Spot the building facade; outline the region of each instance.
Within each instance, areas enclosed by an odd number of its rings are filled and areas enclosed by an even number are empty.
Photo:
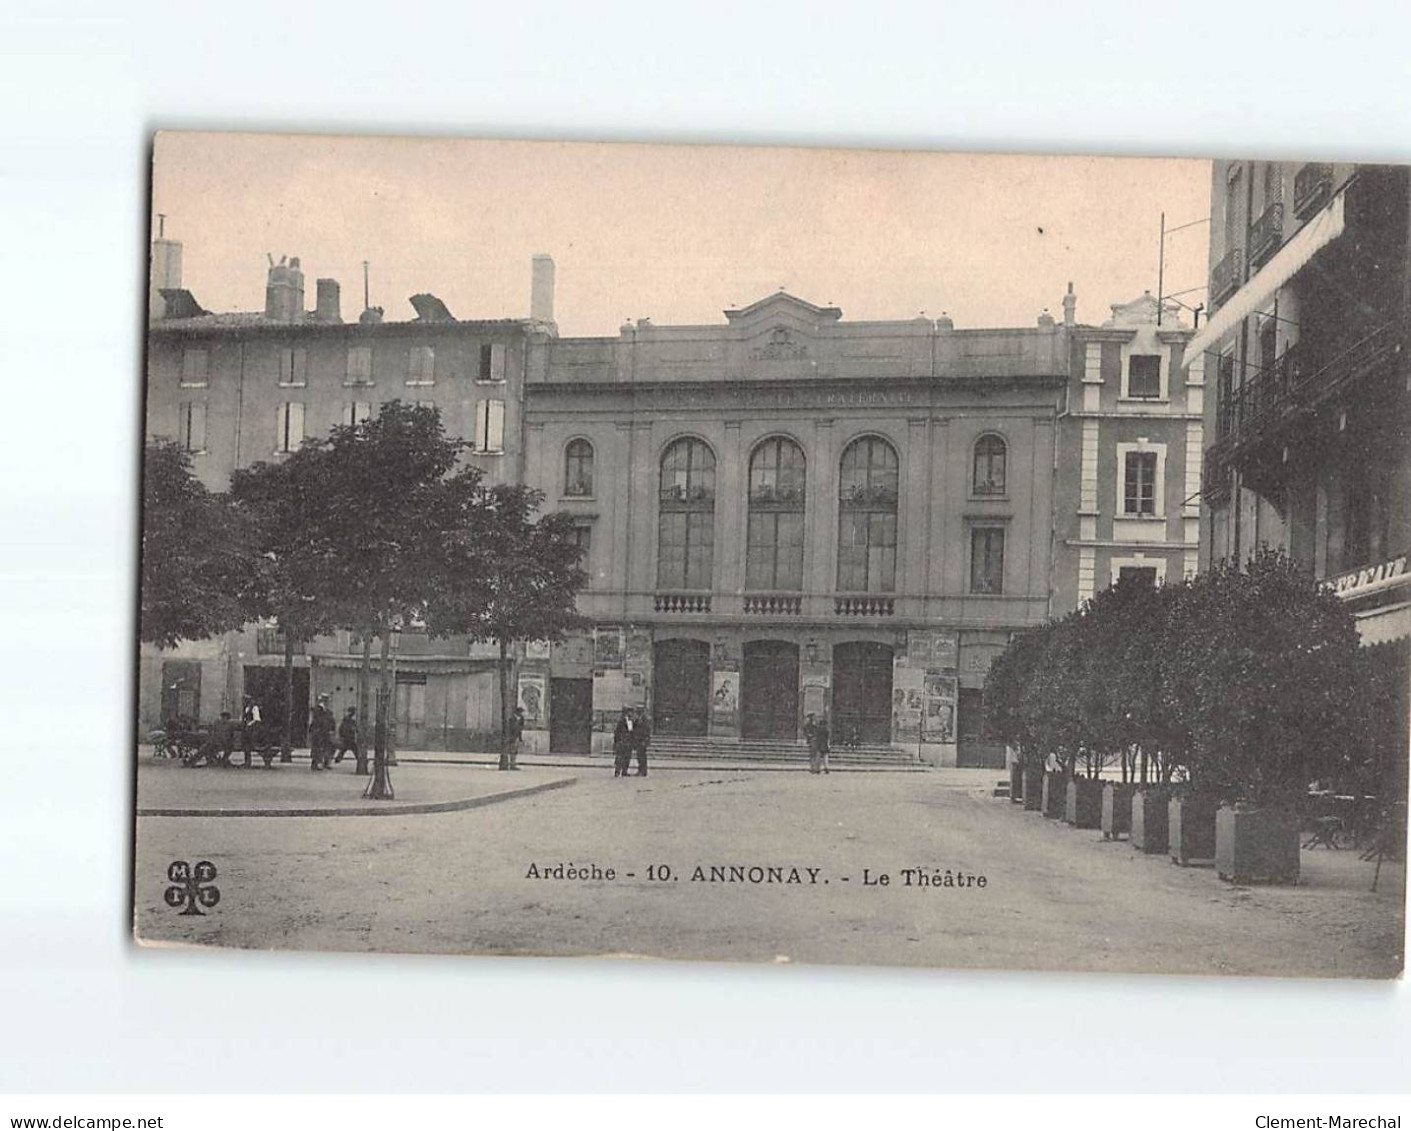
[[[1411,622],[1411,394],[1411,365],[1406,348],[1411,302],[1411,257],[1408,253],[1411,189],[1407,168],[1313,163],[1218,161],[1213,166],[1210,319],[1188,349],[1187,364],[1216,375],[1206,411],[1201,552],[1203,562],[1246,557],[1261,546],[1281,547],[1348,600],[1365,644],[1396,643],[1392,661],[1405,666]]]
[[[1047,317],[1029,329],[956,330],[948,319],[848,323],[836,307],[820,307],[781,292],[726,314],[722,325],[656,326],[646,319],[624,325],[616,338],[543,338],[532,351],[525,385],[525,481],[578,520],[590,584],[579,600],[595,631],[525,657],[519,677],[534,744],[556,751],[603,750],[621,705],[644,706],[662,743],[798,741],[808,714],[829,717],[835,744],[889,744],[940,764],[1003,764],[1003,750],[983,733],[983,682],[989,663],[1014,633],[1049,617],[1059,408],[1069,359],[1066,330]]]
[[[281,458],[309,437],[325,435],[336,425],[357,424],[393,398],[437,407],[447,431],[472,442],[467,460],[482,468],[487,482],[518,482],[523,476],[521,396],[531,340],[552,335],[553,263],[535,256],[529,320],[458,321],[433,294],[412,296],[413,320],[388,321],[380,308],[365,309],[355,321],[343,322],[338,282],[319,278],[313,310],[307,309],[300,260],[270,262],[263,311],[211,315],[181,285],[181,244],[163,238],[154,242],[147,350],[146,436],[177,440],[190,454],[194,472],[210,490],[226,490],[234,470]],[[246,693],[260,701],[266,721],[282,722],[284,640],[275,627],[250,624],[242,631],[169,649],[143,647],[140,658],[139,713],[144,732],[177,714],[207,722],[226,709],[237,715]],[[483,748],[495,741],[499,718],[495,648],[407,632],[396,635],[396,741],[415,748]],[[296,646],[294,732],[300,742],[314,695],[329,692],[336,712],[358,704],[362,645],[341,632]]]
[[[1073,295],[1065,298],[1065,322],[1069,323],[1069,376],[1060,424],[1061,464],[1056,488],[1054,612],[1057,616],[1078,608],[1098,591],[1130,575],[1158,584],[1194,573],[1198,565],[1200,473],[1203,429],[1203,375],[1199,366],[1183,368],[1183,347],[1191,334],[1173,303],[1160,310],[1149,292],[1131,302],[1111,307],[1112,317],[1099,326],[1073,324]]]

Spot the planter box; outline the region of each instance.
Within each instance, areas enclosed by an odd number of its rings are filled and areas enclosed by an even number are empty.
[[[1067,778],[1063,775],[1053,772],[1046,772],[1043,778],[1042,801],[1042,816],[1051,819],[1061,819],[1065,816]]]
[[[1083,778],[1073,778],[1067,784],[1064,820],[1079,829],[1098,829],[1101,824],[1103,782],[1097,779]]]
[[[1134,848],[1149,854],[1165,854],[1168,849],[1169,792],[1163,788],[1148,787],[1134,792],[1131,799],[1130,814],[1130,842]]]
[[[1031,767],[1023,769],[1022,801],[1025,811],[1039,812],[1042,808],[1044,774],[1041,768]]]
[[[1024,777],[1022,764],[1014,761],[1009,768],[1009,798],[1013,804],[1023,803]]]
[[[1223,879],[1233,882],[1297,883],[1300,871],[1300,834],[1297,813],[1290,809],[1225,805],[1217,811],[1215,855],[1217,874]]]
[[[1108,782],[1104,785],[1102,793],[1101,812],[1101,829],[1105,839],[1117,839],[1131,832],[1133,811],[1132,800],[1135,789],[1134,785]]]
[[[1168,850],[1174,863],[1187,866],[1193,863],[1213,863],[1215,855],[1215,816],[1217,805],[1213,798],[1199,795],[1171,798],[1168,808]]]

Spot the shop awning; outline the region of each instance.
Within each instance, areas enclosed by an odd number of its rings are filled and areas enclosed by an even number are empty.
[[[1185,346],[1182,366],[1187,367],[1202,353],[1210,348],[1247,317],[1266,304],[1273,295],[1322,248],[1343,233],[1345,225],[1345,192],[1339,191],[1330,202],[1291,239],[1221,307]]]

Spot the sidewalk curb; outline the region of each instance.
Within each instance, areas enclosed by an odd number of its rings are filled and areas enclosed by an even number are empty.
[[[350,816],[398,816],[440,813],[467,810],[577,784],[576,776],[473,798],[452,801],[381,806],[361,806],[353,808],[243,809],[199,809],[137,808],[136,815],[140,817],[205,817],[224,818],[247,817],[327,817]]]

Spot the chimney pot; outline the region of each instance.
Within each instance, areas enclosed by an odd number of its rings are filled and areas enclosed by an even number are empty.
[[[304,311],[304,277],[297,257],[287,262],[282,256],[280,262],[270,266],[268,273],[265,316],[273,321],[292,322],[302,319]]]
[[[341,294],[339,282],[331,278],[321,278],[316,281],[316,300],[315,319],[320,322],[331,323],[341,323]]]
[[[533,322],[553,324],[554,320],[555,265],[553,259],[547,254],[537,253],[532,256],[532,268],[530,318]]]

